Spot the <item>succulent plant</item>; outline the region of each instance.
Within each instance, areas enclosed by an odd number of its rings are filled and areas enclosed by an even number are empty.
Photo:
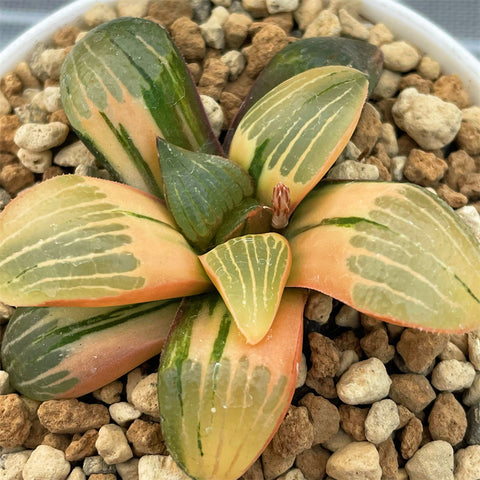
[[[381,60],[377,48],[345,39],[311,39],[294,42],[272,60],[253,88],[225,140],[228,158],[211,130],[187,67],[163,28],[147,20],[122,18],[95,28],[73,48],[64,62],[61,79],[62,101],[72,127],[118,182],[75,175],[58,176],[35,186],[12,200],[0,217],[0,301],[19,307],[10,321],[2,345],[2,360],[15,389],[36,400],[79,396],[97,389],[162,351],[158,374],[158,393],[164,438],[175,461],[194,479],[237,479],[261,453],[286,413],[295,388],[302,343],[303,312],[308,289],[319,290],[371,316],[394,323],[445,332],[466,331],[480,325],[480,248],[473,236],[447,205],[425,189],[405,183],[377,182],[320,181],[342,151],[355,128],[366,99],[380,74]]]

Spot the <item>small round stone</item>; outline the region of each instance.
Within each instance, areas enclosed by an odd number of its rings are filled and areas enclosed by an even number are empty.
[[[440,393],[437,398],[433,406],[428,419],[429,430],[431,435],[434,440],[443,440],[448,442],[452,445],[456,445],[461,442],[465,434],[467,426],[467,421],[465,411],[460,403],[456,399],[452,393]]]
[[[95,447],[100,455],[108,465],[124,462],[132,458],[133,454],[123,431],[120,426],[113,424],[109,424],[101,427],[99,431],[98,437],[95,443]]]
[[[387,372],[384,364],[378,359],[373,357],[367,360],[362,361],[352,365],[340,378],[337,384],[337,393],[340,399],[345,403],[350,405],[367,404],[383,399],[387,396],[392,382]]]
[[[439,440],[430,442],[417,451],[411,459],[407,462],[405,467],[410,480],[453,480],[454,454],[452,446],[448,443],[444,441]]]
[[[397,407],[394,401],[390,399],[385,399],[380,401],[373,403],[368,413],[365,423],[365,435],[367,440],[375,444],[381,443],[388,439],[391,434],[398,426],[400,421]]]
[[[337,480],[380,480],[382,476],[382,470],[380,466],[378,452],[374,445],[368,442],[352,442],[338,450],[331,455],[327,462],[326,469],[327,474]]]
[[[54,480],[65,480],[70,472],[70,463],[65,459],[65,455],[62,451],[46,445],[39,445],[31,454],[24,467],[23,472],[23,480],[39,480],[43,479]]]
[[[433,370],[431,380],[433,386],[441,391],[446,391],[450,392],[463,390],[471,386],[475,377],[475,369],[471,363],[467,362],[462,362],[455,359],[445,360],[438,363]]]
[[[478,480],[480,477],[480,445],[473,445],[466,448],[458,450],[455,454],[455,471],[454,469],[455,480]]]

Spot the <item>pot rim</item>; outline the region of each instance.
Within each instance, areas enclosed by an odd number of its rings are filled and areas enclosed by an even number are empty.
[[[467,90],[469,91],[473,104],[480,105],[480,61],[448,33],[434,23],[412,9],[393,0],[361,0],[360,13],[370,21],[375,23],[382,22],[392,31],[397,39],[402,39],[410,41],[428,55],[440,63],[443,72],[447,74],[456,73],[461,77]],[[118,0],[76,0],[48,16],[25,32],[0,52],[0,77],[11,71],[22,61],[27,60],[36,46],[43,42],[47,42],[57,30],[67,25],[78,23],[80,16],[94,6],[103,3],[114,3]]]

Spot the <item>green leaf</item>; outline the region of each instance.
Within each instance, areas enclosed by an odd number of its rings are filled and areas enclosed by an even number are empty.
[[[73,307],[18,308],[10,320],[4,335],[1,354],[3,368],[8,372],[11,385],[18,391],[30,398],[38,400],[57,398],[70,398],[84,395],[116,379],[160,352],[178,307],[179,300],[166,300],[122,307],[77,308]]]
[[[232,210],[217,231],[215,237],[214,244],[219,245],[233,238],[243,235],[265,233],[269,232],[271,229],[272,209],[261,204],[256,200],[252,198],[245,198],[242,202],[236,209]]]
[[[194,84],[181,55],[164,28],[154,22],[138,18],[120,18],[99,26],[92,30],[72,48],[63,63],[60,82],[63,107],[72,126],[82,140],[113,174],[115,179],[156,195],[161,196],[161,176],[157,158],[156,143],[157,135],[183,148],[219,154],[221,150],[213,134]]]
[[[291,255],[288,243],[281,235],[274,233],[247,235],[235,238],[218,246],[200,257],[202,263],[207,274],[221,295],[235,320],[238,327],[245,337],[248,343],[255,344],[262,340],[267,333],[275,317],[280,302],[291,265]]]
[[[227,150],[236,127],[247,111],[262,97],[282,82],[309,69],[317,67],[337,65],[352,67],[367,75],[369,83],[369,95],[373,92],[382,71],[383,57],[379,49],[374,45],[361,40],[338,37],[316,37],[300,39],[288,45],[276,54],[260,74],[249,93],[246,97],[228,133],[224,148]]]
[[[247,344],[222,300],[215,294],[187,299],[182,305],[162,355],[158,377],[158,391],[163,434],[168,448],[176,463],[196,480],[237,480],[261,453],[278,427],[290,404],[295,387],[301,353],[303,318],[305,296],[303,291],[291,289],[285,291],[276,319],[267,337],[255,346]]]
[[[348,67],[322,67],[308,70],[293,77],[277,86],[254,105],[242,119],[232,141],[229,157],[250,173],[256,182],[256,194],[259,201],[272,206],[272,196],[274,187],[281,182],[289,188],[291,201],[290,213],[326,172],[340,154],[353,132],[360,115],[367,92],[367,79],[363,73]]]
[[[192,295],[206,291],[210,285],[197,256],[180,233],[162,201],[125,185],[95,178],[72,175],[53,177],[29,189],[8,204],[0,216],[0,300],[8,304],[19,306],[35,305],[40,306],[102,306],[119,305]]]
[[[415,185],[386,182],[328,182],[311,192],[294,214],[285,234],[292,248],[293,264],[287,285],[305,287],[321,291],[367,314],[393,323],[435,331],[458,332],[480,327],[480,245],[456,214],[438,197]]]
[[[237,165],[227,159],[207,154],[191,152],[159,140],[158,145],[159,159],[162,171],[165,196],[169,209],[187,240],[203,252],[210,243],[218,228],[230,211],[238,207],[245,198],[253,194],[253,187],[251,179],[248,174]]]

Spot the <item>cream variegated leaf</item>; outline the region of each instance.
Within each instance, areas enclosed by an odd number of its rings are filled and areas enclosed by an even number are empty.
[[[288,242],[281,235],[274,233],[241,236],[228,241],[216,247],[200,257],[202,263],[208,275],[222,296],[233,316],[239,329],[245,336],[249,344],[255,344],[262,340],[273,322],[291,266],[291,256]]]

